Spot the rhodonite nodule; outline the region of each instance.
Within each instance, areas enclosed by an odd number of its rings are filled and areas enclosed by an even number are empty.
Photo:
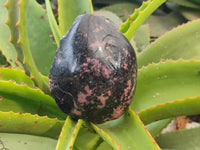
[[[130,104],[135,90],[137,73],[136,56],[134,50],[128,40],[124,36],[110,20],[103,17],[88,14],[84,14],[77,17],[72,26],[65,35],[61,38],[59,47],[56,53],[49,75],[49,81],[51,93],[61,110],[69,115],[75,120],[81,118],[96,123],[100,123],[118,118],[123,114]]]

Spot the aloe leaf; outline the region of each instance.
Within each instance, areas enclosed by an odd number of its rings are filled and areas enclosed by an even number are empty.
[[[198,5],[194,3],[190,0],[169,0],[169,1],[182,6],[187,7],[198,9],[200,9],[199,5]]]
[[[111,138],[106,132],[99,128],[97,127],[99,126],[94,125],[96,124],[91,123],[92,126],[95,131],[104,139],[105,139],[106,142],[111,146],[112,146],[112,149],[116,150],[120,150],[121,149],[120,145],[117,144],[116,141]]]
[[[59,134],[64,123],[63,121],[60,121],[56,119],[51,119],[45,116],[43,117],[36,115],[32,115],[28,113],[22,114],[24,113],[5,112],[0,111],[0,121],[1,119],[0,126],[0,132],[9,133],[18,133],[23,134],[36,135],[53,138],[56,139],[58,138]]]
[[[0,138],[1,136],[0,143],[0,147],[4,150],[13,149],[14,146],[14,150],[23,150],[21,149],[28,150],[48,150],[55,150],[57,140],[45,137],[37,136],[22,134],[18,134],[4,133],[0,133]]]
[[[46,116],[42,117],[37,115],[32,115],[28,113],[22,114],[24,113],[5,112],[1,112],[0,110],[0,121],[1,119],[0,126],[0,136],[2,132],[3,133],[16,133],[23,134],[36,135],[42,137],[49,137],[54,139],[58,138],[62,128],[64,124],[64,121],[61,121],[57,119],[53,119],[49,118]],[[81,128],[77,138],[75,142],[75,147],[80,150],[95,150],[98,145],[102,142],[102,139],[96,134],[91,132],[87,129]],[[55,146],[56,148],[56,144],[55,142]]]
[[[34,59],[34,61],[38,69],[42,74],[47,75],[48,75],[57,47],[56,43],[53,39],[53,36],[50,25],[49,24],[48,17],[45,10],[35,1],[37,0],[28,0],[27,9],[27,24],[28,36],[30,43],[30,49]]]
[[[23,64],[23,53],[21,45],[18,42],[19,34],[19,30],[17,26],[16,25],[17,21],[18,23],[19,13],[19,9],[17,4],[19,0],[7,0],[7,4],[6,2],[5,7],[7,8],[8,14],[7,24],[10,30],[11,36],[10,35],[10,39],[9,43],[10,41],[14,46],[16,50],[17,57],[16,60],[18,60],[20,62],[20,66],[23,66],[26,71],[27,74],[29,74],[29,71],[26,65],[27,64]]]
[[[195,20],[200,18],[200,11],[196,9],[191,9],[183,7],[181,7],[180,6],[179,11],[186,19],[191,20]]]
[[[61,132],[60,135],[56,148],[56,150],[71,150],[73,147],[74,143],[79,131],[81,126],[83,122],[83,120],[79,119],[78,122],[72,120],[70,116],[68,116],[63,127]]]
[[[187,59],[189,59],[194,58],[199,60],[200,58],[200,53],[199,48],[200,50],[200,33],[199,28],[200,24],[200,20],[195,20],[179,27],[167,33],[153,43],[140,54],[137,59],[139,68],[153,62],[157,63],[161,60],[171,59],[176,60],[180,58]]]
[[[113,22],[114,22],[117,27],[119,28],[121,25],[122,21],[121,20],[117,15],[110,11],[102,10],[97,10],[99,11],[95,11],[94,14],[98,16],[104,16],[104,17],[109,19]]]
[[[17,60],[16,62],[16,51],[13,45],[9,42],[11,33],[10,32],[10,31],[7,25],[6,25],[8,17],[8,13],[4,5],[4,3],[5,5],[7,0],[1,0],[0,3],[0,34],[1,32],[0,41],[0,50],[2,53],[6,58],[7,62],[9,62],[13,68],[16,68],[20,66],[20,64]]]
[[[40,73],[42,77],[47,84],[49,84],[49,80],[48,76],[43,75]]]
[[[61,36],[63,36],[71,26],[77,16],[86,13],[92,13],[93,15],[93,9],[91,0],[58,0],[58,6],[59,24]]]
[[[34,85],[34,84],[30,77],[25,74],[27,73],[23,70],[22,70],[19,68],[13,69],[15,68],[7,67],[8,68],[2,67],[0,65],[0,80],[8,81],[11,80],[15,83],[23,85],[25,84],[32,88],[37,88]],[[42,78],[44,79],[47,84],[48,82],[48,77],[45,76],[41,74]]]
[[[11,80],[16,83],[19,84],[26,84],[31,87],[33,87],[33,83],[27,75],[24,74],[26,73],[22,70],[18,68],[17,69],[9,68],[0,67],[0,80],[8,81]]]
[[[104,142],[95,150],[113,150],[111,146],[105,142]]]
[[[47,18],[47,16],[44,9],[34,0],[30,0],[29,2],[28,0],[27,17],[27,23],[28,37],[30,42],[30,46],[33,57],[37,67],[38,67],[39,71],[46,75],[48,74],[53,58],[55,54],[56,46],[53,42],[53,39],[49,37],[51,37],[51,31]],[[10,28],[12,35],[11,41],[15,46],[17,50],[17,46],[20,52],[20,46],[19,44],[15,45],[12,41],[14,40],[14,42],[18,39],[17,38],[18,27],[15,27],[15,22],[18,17],[16,18],[17,14],[18,16],[18,11],[16,10],[14,14],[11,6],[12,6],[16,9],[19,9],[15,7],[17,0],[11,1],[13,0],[7,0],[10,2],[5,4],[5,8],[6,6],[9,11],[8,15],[9,15],[7,23]],[[9,59],[14,63],[16,58],[16,54],[15,49],[13,53],[12,53],[7,50],[5,52],[7,54],[13,55],[13,59]],[[7,12],[2,11],[2,15],[7,16]],[[19,51],[18,53],[18,59],[22,57],[22,53],[21,55]],[[10,35],[9,31],[4,30],[5,33],[5,31]],[[15,3],[15,5],[12,5],[9,3]],[[5,25],[4,22],[5,22],[4,20],[3,25]],[[5,44],[7,42],[4,42],[4,46]],[[4,36],[5,40],[7,39]],[[4,53],[4,49],[2,50]],[[10,58],[9,56],[6,57]]]
[[[159,144],[162,149],[180,150],[196,150],[200,148],[200,141],[199,143],[200,137],[199,135],[200,131],[200,127],[196,128],[180,130],[174,132],[170,132],[163,134],[156,138],[156,140]]]
[[[55,17],[52,10],[50,1],[49,0],[45,0],[46,7],[47,11],[47,16],[48,14],[49,21],[51,28],[52,31],[56,42],[58,47],[60,40],[60,36],[59,29],[57,23],[55,19]]]
[[[163,119],[177,116],[186,115],[193,115],[200,114],[200,96],[196,96],[198,97],[190,98],[186,98],[182,100],[176,100],[172,102],[168,102],[164,104],[160,104],[156,106],[146,109],[145,110],[140,112],[139,115],[142,121],[146,124],[150,123],[154,121]]]
[[[157,136],[161,133],[163,129],[167,127],[167,125],[174,119],[165,119],[157,121],[151,123],[147,125],[146,126],[146,127],[150,133],[151,133],[152,137],[156,137]]]
[[[2,53],[0,50],[0,66],[5,67],[9,67],[10,65],[6,60],[6,58]]]
[[[135,42],[137,48],[137,52],[139,53],[143,51],[150,43],[150,38],[149,25],[145,24],[146,25],[141,25],[138,29],[133,37],[133,39]]]
[[[138,73],[137,85],[135,94],[134,99],[131,104],[131,108],[137,113],[141,112],[141,111],[159,104],[163,104],[167,102],[172,102],[177,99],[183,99],[187,97],[194,97],[198,95],[199,95],[200,87],[199,85],[200,83],[199,73],[200,69],[200,61],[194,60],[190,60],[186,61],[182,60],[176,61],[170,61],[170,60],[165,62],[161,62],[157,64],[153,64],[149,65],[146,67],[141,68]]]
[[[94,132],[96,131],[91,131],[90,129],[82,127],[79,132],[75,142],[74,145],[78,150],[96,150],[99,146],[102,142],[103,144],[103,139],[96,133]]]
[[[150,29],[150,33],[151,37],[159,38],[167,32],[171,30],[175,27],[180,26],[178,25],[182,24],[186,22],[186,19],[178,13],[176,12],[173,12],[169,13],[160,13],[162,14],[157,13],[153,14],[146,19],[144,23],[149,25]]]
[[[118,1],[117,3],[115,2],[114,4],[110,5],[107,6],[102,8],[100,11],[103,10],[110,11],[112,12],[122,19],[122,21],[125,21],[129,15],[133,13],[134,9],[138,7],[139,6],[133,3],[125,2],[121,1],[120,4]]]
[[[137,9],[136,8],[134,12],[126,21],[126,22],[121,25],[120,31],[125,35],[128,40],[130,40],[136,31],[140,26],[148,17],[154,11],[162,4],[167,0],[149,0],[145,2],[144,1],[141,7]]]
[[[17,28],[16,24],[18,20],[19,14],[18,4],[17,6],[18,0],[7,0],[6,4],[4,5],[7,9],[8,13],[7,25],[9,26],[11,34],[10,41],[15,47],[17,51],[17,59],[21,61],[22,63],[23,61],[23,53],[20,45],[19,44],[18,42],[17,44],[19,33],[18,26]]]
[[[19,29],[20,33],[19,43],[21,44],[23,50],[24,56],[24,64],[26,64],[27,65],[29,69],[31,74],[31,78],[35,81],[35,84],[39,87],[46,93],[50,94],[49,87],[48,85],[43,79],[39,73],[37,68],[34,62],[30,49],[30,45],[29,45],[27,29],[26,16],[27,5],[28,1],[26,0],[22,0],[17,4],[19,4],[20,10],[20,16],[18,24]]]
[[[112,149],[127,149],[125,150],[131,149],[129,150],[136,149],[152,149],[150,150],[156,149],[160,149],[159,147],[146,129],[142,123],[137,115],[130,109],[128,109],[123,116],[118,119],[101,124],[97,125],[92,124],[93,129],[109,144],[114,148]]]
[[[38,114],[42,116],[46,115],[52,118],[66,119],[66,115],[59,109],[55,101],[52,97],[49,96],[44,94],[41,90],[37,89],[33,89],[29,87],[26,85],[20,85],[16,84],[11,81],[0,81],[0,100],[1,98],[0,109],[2,111],[9,111],[20,112],[25,113],[26,112],[34,114]]]

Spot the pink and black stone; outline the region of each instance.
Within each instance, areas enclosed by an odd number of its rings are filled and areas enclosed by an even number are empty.
[[[77,17],[71,28],[68,31],[60,40],[60,45],[56,53],[49,75],[49,81],[51,93],[61,110],[69,115],[76,120],[80,118],[96,123],[100,123],[118,118],[123,114],[130,104],[135,90],[137,73],[136,56],[134,50],[129,42],[111,21],[102,17],[88,14],[84,14]]]

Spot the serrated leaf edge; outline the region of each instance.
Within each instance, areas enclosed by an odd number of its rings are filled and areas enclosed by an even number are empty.
[[[91,122],[92,123],[90,123],[92,127],[105,141],[111,145],[109,146],[112,146],[114,150],[123,150],[119,147],[121,146],[117,144],[115,140],[111,138],[108,134],[97,126]]]
[[[66,119],[61,131],[58,142],[57,143],[56,150],[72,150],[74,143],[80,129],[83,122],[83,121],[84,120],[80,119],[76,122],[72,120],[70,116],[69,115]],[[71,132],[71,131],[73,127],[73,132]],[[75,124],[75,126],[72,125]],[[68,137],[71,136],[73,137]]]
[[[188,21],[185,23],[183,23],[177,26],[172,28],[171,30],[167,31],[156,39],[155,41],[151,42],[152,43],[148,45],[144,50],[144,51],[143,51],[140,53],[139,54],[139,55],[142,54],[142,52],[146,51],[145,50],[149,48],[150,46],[151,48],[151,45],[155,43],[166,36],[168,35],[166,34],[169,34],[175,30],[178,30],[185,27],[186,26],[191,24],[189,23],[194,23],[200,21],[200,18],[194,20]],[[178,59],[182,59],[184,58],[180,58]],[[193,59],[192,57],[191,59]]]
[[[149,0],[144,2],[143,3],[138,9],[135,9],[134,13],[128,17],[127,21],[121,25],[120,30],[123,34],[124,32],[125,37],[129,40],[133,37],[134,34],[141,24],[145,21],[148,16],[152,14],[154,10],[155,10],[162,4],[167,0]]]
[[[160,148],[156,142],[155,140],[150,133],[141,120],[138,114],[135,113],[136,116],[138,120],[145,130],[148,135],[156,146],[159,150],[160,150]],[[133,113],[131,114],[134,114],[134,112],[129,106],[129,111]]]
[[[54,36],[55,40],[57,44],[57,46],[59,46],[61,34],[60,35],[60,30],[59,29],[56,21],[51,7],[50,2],[49,0],[45,0],[46,7],[49,23]]]
[[[196,95],[198,96],[190,97],[186,97],[183,99],[176,99],[173,101],[169,101],[165,103],[154,105],[156,106],[152,106],[140,111],[140,112],[137,113],[137,115],[141,116],[141,114],[152,109],[156,109],[154,108],[158,107],[162,106],[161,107],[167,104],[174,104],[172,103],[187,101],[192,100],[198,98],[200,98],[200,95]],[[165,119],[167,118],[163,118],[161,119]]]
[[[37,86],[43,90],[44,92],[45,93],[50,95],[49,85],[48,87],[48,85],[40,75],[38,70],[33,60],[33,58],[30,50],[30,46],[29,44],[27,31],[26,26],[27,28],[26,21],[26,13],[28,0],[20,0],[18,3],[20,10],[19,20],[17,24],[17,25],[19,28],[19,38],[18,42],[21,44],[24,55],[24,60],[23,64],[25,64],[27,65],[29,69],[31,74],[30,78],[35,82],[36,86]]]
[[[157,63],[153,62],[152,62],[145,66],[144,65],[140,68],[138,69],[138,73],[139,72],[144,69],[148,68],[149,66],[163,64],[171,62],[175,63],[182,62],[188,62],[192,61],[196,62],[200,62],[200,60],[197,60],[193,58],[189,59],[185,60],[187,59],[180,58],[177,60],[169,59],[163,60],[159,60],[161,61]]]

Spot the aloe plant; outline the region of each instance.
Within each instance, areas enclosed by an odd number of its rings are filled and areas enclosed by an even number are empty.
[[[199,2],[194,0],[183,0],[180,12],[186,19],[178,20],[167,16],[171,25],[167,24],[168,32],[159,27],[159,32],[154,32],[151,19],[155,17],[150,15],[167,0],[149,0],[142,3],[139,7],[135,3],[129,6],[138,8],[133,10],[131,15],[122,18],[128,18],[118,27],[131,43],[137,52],[138,76],[136,90],[133,101],[128,109],[120,118],[100,124],[96,124],[82,120],[75,121],[61,111],[58,107],[54,99],[50,95],[47,76],[60,39],[68,30],[77,16],[84,13],[99,14],[112,19],[118,26],[122,21],[115,15],[115,11],[110,12],[112,5],[102,9],[97,12],[93,8],[91,0],[77,1],[79,0],[58,0],[58,13],[53,13],[50,0],[46,0],[42,6],[35,0],[1,0],[0,3],[0,75],[0,144],[3,149],[30,149],[85,150],[99,150],[104,149],[109,150],[114,149],[131,150],[136,149],[140,150],[179,149],[199,149],[199,128],[174,131],[162,134],[162,131],[176,116],[200,114],[200,85],[200,42],[199,19],[195,20],[188,18],[183,8],[189,7],[196,12],[189,15],[194,17],[199,10]],[[154,37],[159,38],[154,42],[150,42]],[[172,29],[172,25],[183,24]],[[181,3],[175,0],[170,1],[179,4]],[[187,19],[194,20],[186,23]],[[128,7],[128,3],[122,5]],[[160,20],[156,17],[156,21]],[[119,8],[119,5],[114,9]]]

